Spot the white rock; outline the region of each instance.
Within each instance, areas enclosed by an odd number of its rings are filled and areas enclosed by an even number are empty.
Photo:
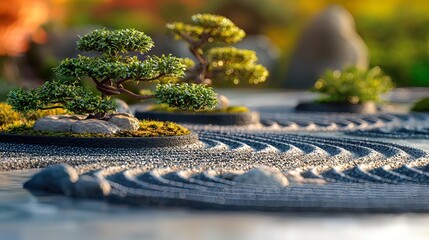
[[[33,129],[39,131],[46,131],[61,132],[65,132],[70,131],[71,127],[71,125],[79,120],[78,116],[68,115],[50,115],[39,119],[34,123]]]
[[[112,114],[110,120],[109,118],[108,122],[117,126],[120,130],[121,131],[129,130],[130,131],[134,131],[139,129],[139,120],[131,115],[129,116],[128,116],[124,114]]]
[[[103,120],[93,119],[87,119],[83,120],[77,121],[71,125],[71,131],[77,133],[91,133],[110,134],[114,134],[120,130],[117,126],[113,124]]]
[[[286,186],[289,184],[288,180],[281,171],[277,170],[279,169],[264,167],[259,167],[250,170],[247,172],[241,175],[234,177],[233,181],[248,184],[264,185],[279,186]]]

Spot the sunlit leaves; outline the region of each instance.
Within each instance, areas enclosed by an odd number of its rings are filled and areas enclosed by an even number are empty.
[[[322,93],[323,95],[319,100],[322,102],[335,102],[356,104],[369,101],[380,101],[380,95],[389,91],[395,87],[389,76],[385,75],[379,67],[375,67],[369,70],[359,69],[355,67],[350,67],[342,71],[328,71],[316,82],[312,91]]]
[[[78,40],[77,45],[77,49],[80,51],[87,52],[96,51],[109,54],[126,53],[130,51],[145,53],[149,51],[154,45],[154,44],[151,38],[142,32],[132,29],[109,30],[103,29],[99,29],[91,32],[85,35]]]
[[[191,17],[193,24],[187,24],[180,22],[176,22],[167,24],[167,29],[174,33],[176,37],[180,39],[187,38],[191,39],[194,41],[217,42],[232,44],[242,40],[245,36],[245,32],[234,24],[232,21],[222,16],[210,14],[196,14]]]
[[[204,85],[198,84],[190,84],[186,83],[178,84],[169,83],[157,85],[155,95],[159,103],[163,103],[168,104],[169,107],[177,108],[183,110],[188,110],[197,111],[213,109],[218,103],[217,95],[212,88]]]
[[[114,111],[116,107],[116,103],[109,98],[102,98],[93,94],[91,91],[80,86],[76,83],[52,81],[51,82],[47,82],[39,88],[33,89],[26,91],[22,89],[11,91],[8,95],[7,103],[11,105],[13,109],[19,112],[25,113],[53,107],[60,107],[64,109],[77,114],[96,113],[105,113]]]
[[[254,51],[229,47],[214,47],[208,43],[218,43],[226,45],[233,44],[243,39],[245,35],[244,31],[239,28],[229,19],[222,16],[210,14],[199,14],[192,16],[192,24],[187,24],[178,22],[167,24],[167,28],[175,35],[177,39],[182,39],[188,42],[191,50],[198,60],[199,64],[195,66],[191,61],[187,60],[186,62],[191,74],[187,76],[187,80],[202,83],[213,83],[223,81],[229,81],[237,85],[242,82],[253,84],[265,82],[269,74],[268,70],[257,62],[257,57]]]
[[[269,74],[268,70],[260,64],[256,64],[257,58],[256,53],[251,50],[239,49],[232,47],[219,47],[217,48],[213,48],[208,51],[207,55],[209,62],[209,71],[214,73],[216,79],[221,79],[225,81],[230,81],[234,83],[234,84],[238,84],[243,81],[246,81],[251,84],[256,84],[260,83],[265,82]]]

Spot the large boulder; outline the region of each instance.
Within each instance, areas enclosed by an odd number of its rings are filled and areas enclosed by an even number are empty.
[[[353,17],[346,9],[337,5],[329,7],[311,21],[300,38],[290,60],[285,85],[286,87],[295,88],[307,88],[312,87],[319,77],[328,69],[341,70],[345,67],[353,65],[362,68],[368,68],[368,49],[361,37],[357,34]]]
[[[289,184],[288,180],[284,174],[279,170],[274,168],[263,167],[259,167],[250,170],[244,174],[238,175],[233,178],[233,181],[241,183],[250,184],[262,185],[281,186],[286,186]]]
[[[77,182],[79,178],[78,174],[74,168],[68,165],[64,164],[58,164],[46,168],[34,175],[31,179],[24,183],[24,188],[31,190],[41,190],[55,193],[59,193],[67,195],[70,195],[73,190],[73,184]]]
[[[114,134],[120,130],[115,124],[109,122],[104,120],[94,119],[84,119],[86,120],[81,120],[76,122],[71,125],[71,131],[75,133],[91,133],[110,134]]]

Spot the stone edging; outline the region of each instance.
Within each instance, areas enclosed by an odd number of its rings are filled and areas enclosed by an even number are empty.
[[[247,125],[252,124],[259,123],[259,113],[255,112],[237,113],[182,113],[176,112],[172,113],[166,112],[144,111],[138,111],[138,109],[135,113],[135,117],[139,119],[147,119],[165,121],[170,121],[182,123],[201,124],[224,125]]]
[[[0,133],[0,142],[13,143],[33,144],[40,145],[64,146],[75,147],[98,148],[143,148],[166,147],[172,147],[188,145],[199,142],[198,133],[192,133],[188,135],[159,137],[129,137],[93,138],[65,137],[39,136],[24,135]]]
[[[347,113],[370,114],[374,114],[378,112],[377,105],[373,102],[367,102],[360,104],[335,103],[321,103],[307,102],[303,102],[298,104],[295,108],[296,111],[311,112],[336,112]]]

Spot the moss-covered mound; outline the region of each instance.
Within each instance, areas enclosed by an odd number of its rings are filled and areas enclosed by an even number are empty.
[[[88,133],[81,134],[69,132],[57,132],[37,131],[33,130],[34,121],[18,120],[18,121],[0,126],[0,133],[19,134],[23,135],[40,136],[70,137],[153,137],[172,136],[176,136],[187,135],[191,132],[186,128],[175,123],[171,122],[154,121],[150,120],[144,120],[140,121],[140,128],[136,131],[127,131],[119,132],[113,135],[100,134]]]
[[[429,97],[428,97],[421,99],[415,103],[411,109],[412,111],[423,112],[429,112]]]
[[[223,109],[217,109],[209,110],[199,111],[197,112],[204,113],[240,113],[249,112],[249,110],[247,107],[243,106],[228,106],[227,108]],[[179,109],[168,107],[168,105],[164,104],[155,104],[150,107],[149,108],[150,111],[163,112],[191,112],[189,111],[184,111]]]

